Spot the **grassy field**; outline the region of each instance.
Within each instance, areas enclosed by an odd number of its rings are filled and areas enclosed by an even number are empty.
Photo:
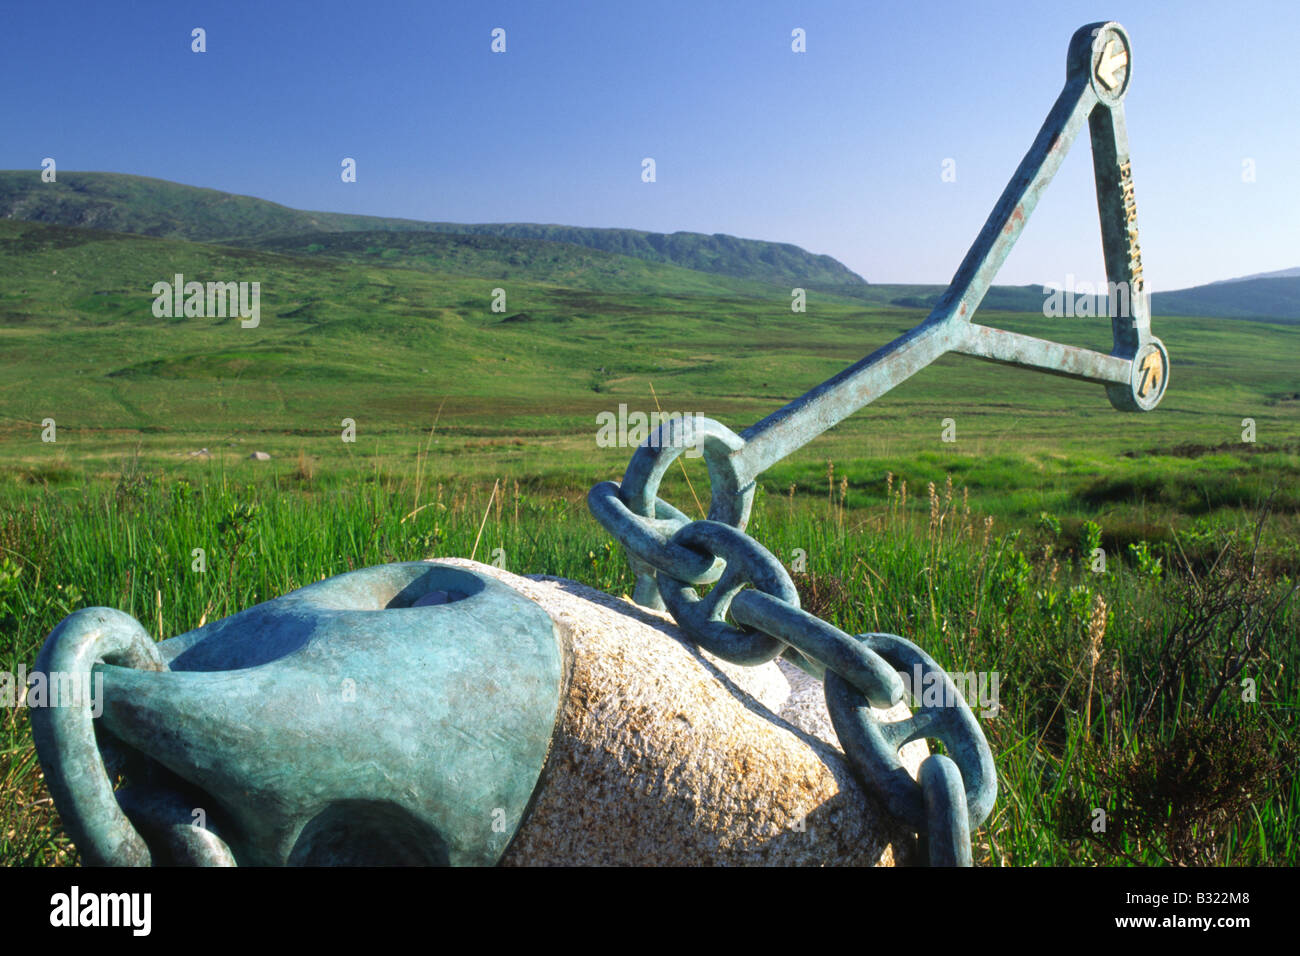
[[[807,313],[791,313],[788,291],[629,259],[585,289],[528,279],[492,279],[496,251],[478,263],[484,277],[436,273],[400,257],[370,265],[0,221],[0,249],[7,275],[0,297],[0,481],[12,486],[111,477],[136,450],[148,465],[177,476],[194,472],[204,447],[235,472],[287,474],[301,455],[325,482],[380,468],[408,471],[435,420],[434,456],[444,477],[517,476],[567,487],[621,471],[628,450],[595,447],[596,415],[625,404],[632,410],[666,409],[705,414],[740,430],[919,321],[923,314],[811,294]],[[986,513],[1034,518],[1040,510],[1079,512],[1112,505],[1150,523],[1249,504],[1278,482],[1294,510],[1296,452],[1300,442],[1300,380],[1295,373],[1300,327],[1177,318],[1158,324],[1174,362],[1170,390],[1157,413],[1133,417],[1113,412],[1100,388],[954,356],[941,360],[768,474],[774,484],[813,483],[827,459],[839,461],[853,491],[876,496],[887,469],[930,480],[954,473]],[[228,319],[154,318],[150,288],[178,271],[191,278],[261,281],[261,324],[252,330]],[[990,314],[985,321],[1078,344],[1108,348],[1108,322]],[[506,312],[491,312],[492,288],[506,289]],[[240,463],[252,450],[268,451],[276,464]],[[343,418],[356,421],[356,443],[341,442]],[[944,418],[955,420],[957,442],[939,440]],[[40,441],[45,418],[57,423],[57,442]],[[1245,418],[1255,421],[1255,443],[1242,441]]]
[[[790,312],[790,290],[643,262],[575,259],[571,276],[528,260],[511,265],[500,247],[414,239],[371,254],[368,239],[295,255],[0,222],[0,669],[30,666],[44,637],[72,609],[103,604],[130,612],[163,638],[347,568],[417,557],[503,553],[510,571],[564,575],[619,594],[632,588],[625,560],[582,503],[593,481],[620,476],[632,449],[598,447],[596,415],[626,406],[706,414],[738,431],[921,320],[923,313],[810,293],[807,313]],[[782,559],[806,550],[809,570],[796,576],[805,605],[848,631],[892,630],[920,643],[948,669],[1000,672],[1002,710],[982,723],[997,755],[1002,791],[995,814],[976,837],[980,863],[1300,863],[1295,604],[1284,602],[1300,572],[1300,327],[1182,318],[1156,323],[1173,361],[1169,390],[1159,410],[1139,417],[1112,411],[1101,388],[950,356],[761,476],[751,533]],[[73,861],[40,782],[24,709],[0,714],[0,864]],[[151,286],[179,271],[188,279],[261,282],[261,325],[250,330],[229,319],[153,317]],[[1108,322],[981,313],[984,323],[1106,349]],[[663,495],[690,514],[707,507],[707,478],[698,460],[665,482]],[[208,551],[207,572],[190,572],[192,548]],[[1094,807],[1108,810],[1106,833],[1092,831]],[[1094,546],[1109,556],[1103,574],[1090,568]],[[356,442],[341,441],[343,418],[355,420]],[[506,289],[506,311],[489,308],[496,287]],[[943,419],[954,419],[957,441],[941,441]],[[53,418],[58,440],[42,442],[43,420]],[[1243,700],[1244,677],[1255,681],[1254,700]]]
[[[976,860],[986,864],[1296,864],[1300,795],[1296,772],[1297,620],[1294,608],[1269,613],[1293,586],[1252,565],[1250,535],[1216,536],[1215,548],[1227,547],[1213,569],[1190,556],[1185,567],[1139,547],[1095,574],[1087,557],[1107,529],[1042,520],[1035,529],[1011,529],[967,509],[967,495],[946,485],[904,488],[897,479],[881,506],[850,507],[841,483],[831,478],[825,493],[761,494],[750,531],[787,561],[798,547],[807,553],[807,571],[794,575],[805,606],[851,632],[884,630],[915,639],[949,670],[999,673],[999,711],[980,720],[997,757],[1001,789],[995,814],[976,836]],[[41,492],[8,511],[0,531],[0,609],[8,666],[31,661],[44,636],[71,610],[92,604],[122,608],[164,639],[322,577],[377,563],[448,555],[502,558],[513,572],[562,574],[614,593],[629,593],[633,581],[620,552],[588,515],[578,494],[531,493],[511,480],[493,487],[475,484],[379,475],[352,488],[288,492],[269,482],[237,483],[211,463],[199,483],[128,469],[114,485],[71,493]],[[65,863],[74,859],[41,786],[24,710],[11,709],[0,720],[1,861],[10,865]],[[208,554],[207,570],[195,574],[189,554],[200,545]],[[1105,834],[1091,831],[1095,807],[1109,814]],[[1242,701],[1242,677],[1256,681],[1254,700]],[[1241,674],[1225,677],[1233,655],[1244,657]]]

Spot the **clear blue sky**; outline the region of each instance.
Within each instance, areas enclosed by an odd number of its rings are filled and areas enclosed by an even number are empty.
[[[62,169],[130,172],[267,198],[294,207],[466,222],[521,221],[724,233],[789,242],[836,257],[872,282],[947,282],[1061,89],[1068,38],[1083,23],[1115,18],[1130,31],[1135,73],[1126,102],[1146,275],[1153,291],[1300,265],[1300,5],[1293,2],[1072,2],[974,3],[582,2],[101,2],[8,3],[0,23],[0,168],[34,168],[51,155]],[[1086,138],[1077,143],[997,281],[1021,284],[1104,278]],[[358,160],[358,183],[342,184],[339,163],[347,155]],[[190,29],[206,28],[208,52],[190,52]],[[507,30],[507,53],[489,52],[493,27]],[[641,159],[656,158],[658,182],[641,182]],[[807,53],[790,52],[794,27],[807,30]],[[945,158],[956,160],[956,183],[940,181]],[[1255,161],[1256,182],[1241,181],[1245,159]]]

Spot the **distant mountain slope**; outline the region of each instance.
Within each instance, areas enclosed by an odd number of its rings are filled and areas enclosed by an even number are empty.
[[[362,231],[446,233],[560,242],[721,275],[785,285],[849,292],[866,287],[866,281],[830,256],[816,255],[790,244],[686,232],[663,234],[635,230],[518,223],[458,224],[297,210],[260,199],[127,174],[59,171],[57,183],[42,183],[37,171],[0,171],[0,217],[177,239],[245,245],[279,236]]]
[[[498,281],[522,280],[610,292],[621,290],[667,294],[733,293],[766,297],[788,297],[788,291],[767,282],[683,268],[679,266],[560,242],[497,236],[375,230],[359,232],[313,233],[240,241],[241,248],[364,265],[380,265],[465,277],[478,277]]]
[[[59,268],[59,275],[80,280],[92,274],[100,288],[124,289],[123,277],[114,278],[115,268],[138,276],[137,263],[152,261],[155,274],[142,289],[179,271],[198,281],[221,278],[220,271],[209,267],[213,263],[247,281],[264,280],[284,268],[353,274],[368,282],[382,269],[407,270],[433,274],[440,279],[479,280],[481,297],[500,282],[524,282],[567,289],[683,297],[703,295],[756,298],[782,305],[789,301],[786,289],[757,281],[717,275],[561,243],[478,236],[387,232],[329,233],[273,238],[237,247],[0,218],[0,274],[10,281],[0,288],[0,323],[7,316],[5,287],[18,287],[29,269],[26,261],[61,249],[74,250]],[[175,267],[166,265],[175,256]]]
[[[1252,274],[1218,281],[1210,284],[1214,285],[1258,279],[1285,278],[1295,278],[1300,277],[1300,267],[1295,267],[1276,271]]]
[[[866,281],[830,256],[812,254],[793,244],[744,239],[722,234],[709,235],[685,232],[667,234],[628,229],[594,228],[522,223],[479,224],[425,223],[422,228],[433,232],[563,242],[651,261],[667,263],[699,271],[788,285],[851,293],[866,287]]]
[[[944,290],[942,285],[871,285],[830,256],[814,255],[796,246],[727,236],[516,223],[462,224],[295,210],[266,200],[143,177],[111,173],[60,172],[57,184],[42,183],[38,171],[0,171],[0,218],[222,244],[361,262],[376,258],[417,268],[475,276],[518,277],[590,287],[593,282],[612,281],[617,288],[648,288],[647,284],[666,279],[670,287],[700,291],[708,279],[642,274],[628,259],[679,267],[701,275],[842,294],[875,304],[930,309]],[[1288,269],[1153,295],[1153,314],[1298,323],[1300,314],[1300,269]],[[984,310],[1041,313],[1044,297],[1041,286],[992,286],[983,304]],[[562,254],[556,244],[622,257],[618,261]]]
[[[1153,293],[1151,304],[1153,316],[1191,316],[1228,319],[1251,319],[1300,324],[1300,278],[1272,278],[1230,280],[1174,291]],[[875,303],[915,308],[933,308],[944,290],[943,286],[872,284],[860,293],[859,297]],[[985,311],[1042,312],[1045,297],[1042,286],[992,286],[980,308]],[[1104,296],[1094,297],[1092,315],[1107,315]],[[1082,310],[1076,306],[1073,311],[1077,316]]]
[[[1290,322],[1300,322],[1300,276],[1233,280],[1153,295],[1152,309],[1155,315],[1193,315],[1219,318],[1242,319],[1266,319]]]

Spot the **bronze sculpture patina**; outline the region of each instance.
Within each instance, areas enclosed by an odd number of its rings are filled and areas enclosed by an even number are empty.
[[[103,711],[97,732],[86,709],[50,708],[32,710],[33,733],[49,787],[68,833],[91,864],[493,864],[517,828],[540,775],[559,707],[563,657],[554,623],[536,604],[484,574],[414,561],[368,568],[321,581],[157,644],[133,617],[109,608],[87,608],[71,615],[51,634],[36,665],[41,672],[68,674],[94,669],[103,679]],[[114,793],[101,747],[125,766],[128,785]]]
[[[50,635],[36,664],[38,672],[104,681],[101,717],[82,707],[32,710],[33,737],[54,801],[85,862],[96,864],[491,864],[499,861],[529,810],[565,697],[565,647],[554,623],[538,605],[492,578],[463,567],[417,562],[369,568],[326,579],[158,644],[133,617],[105,607],[73,613]],[[621,483],[601,482],[588,494],[591,511],[629,552],[640,604],[669,609],[684,634],[721,658],[748,665],[783,657],[823,680],[836,733],[864,787],[924,842],[932,864],[970,864],[970,831],[988,818],[997,792],[994,760],[977,722],[942,670],[919,647],[893,634],[848,635],[802,610],[791,577],[769,552],[744,533],[760,472],[950,351],[1102,384],[1116,409],[1147,412],[1159,403],[1168,382],[1168,354],[1149,326],[1123,106],[1132,71],[1130,40],[1118,23],[1083,26],[1070,41],[1065,88],[938,305],[922,324],[739,434],[708,418],[690,424],[708,465],[713,491],[708,520],[693,521],[657,496],[660,480],[685,445],[682,422],[670,420],[637,449]],[[1042,193],[1086,122],[1090,132],[1105,260],[1111,290],[1113,350],[1107,355],[976,324],[972,317]],[[896,705],[904,696],[903,672],[948,680],[940,705],[922,704],[911,719],[878,724],[870,708]],[[896,754],[909,740],[941,739],[947,751],[923,762],[918,784]],[[694,587],[717,582],[702,600]],[[384,692],[356,694],[359,683]]]
[[[938,304],[923,323],[739,434],[708,418],[692,423],[711,475],[712,498],[707,521],[693,521],[656,495],[660,482],[684,444],[673,421],[635,452],[621,483],[601,482],[589,494],[590,511],[623,544],[638,578],[636,599],[645,605],[668,608],[681,628],[704,648],[727,660],[752,664],[782,656],[826,681],[827,704],[841,742],[865,786],[917,832],[927,833],[931,863],[970,863],[969,832],[991,812],[997,787],[993,759],[977,723],[958,694],[956,707],[922,708],[909,722],[880,725],[869,709],[897,703],[905,693],[899,675],[919,666],[938,677],[940,669],[920,648],[894,635],[849,636],[801,610],[792,580],[774,556],[745,533],[758,474],[950,351],[1105,385],[1112,405],[1124,411],[1149,411],[1159,403],[1168,382],[1168,356],[1161,342],[1150,333],[1123,104],[1132,72],[1130,39],[1119,24],[1105,21],[1076,30],[1068,49],[1066,86]],[[1090,132],[1115,347],[1106,354],[976,324],[974,314],[1043,192],[1086,122]],[[911,739],[939,738],[952,758],[936,754],[922,765],[919,785],[898,764],[897,749]],[[715,583],[702,601],[691,586]]]

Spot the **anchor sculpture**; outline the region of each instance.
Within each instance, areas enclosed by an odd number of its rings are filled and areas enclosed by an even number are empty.
[[[323,580],[169,640],[155,642],[134,618],[110,608],[88,608],[70,615],[50,634],[35,666],[41,672],[102,680],[102,716],[80,707],[32,710],[33,737],[56,808],[87,864],[491,864],[500,861],[524,821],[547,770],[553,735],[566,706],[567,647],[552,617],[521,593],[469,568],[414,561],[374,567]],[[707,521],[693,521],[657,496],[660,480],[684,446],[681,421],[670,421],[636,451],[621,483],[601,482],[588,495],[592,513],[625,547],[637,576],[636,601],[670,611],[684,633],[717,656],[746,665],[783,658],[825,681],[828,708],[843,748],[864,787],[913,833],[924,834],[930,863],[970,864],[970,833],[992,810],[997,780],[991,751],[965,702],[922,707],[908,720],[882,725],[871,711],[903,699],[902,673],[942,671],[918,646],[890,634],[850,636],[801,610],[790,576],[769,552],[744,533],[760,472],[950,351],[1103,384],[1116,409],[1144,412],[1157,406],[1168,382],[1168,354],[1149,329],[1122,101],[1131,81],[1131,46],[1124,29],[1109,21],[1083,27],[1070,41],[1064,90],[938,305],[922,324],[738,435],[710,419],[695,430],[709,468],[713,494]],[[1033,208],[1086,121],[1090,129],[1106,268],[1113,287],[1128,290],[1127,309],[1111,299],[1114,348],[1109,355],[975,324],[972,317]],[[917,739],[940,739],[948,753],[927,758],[916,782],[898,760],[899,747]],[[382,686],[383,694],[348,694],[358,685]],[[694,587],[717,582],[702,600]]]
[[[157,644],[131,616],[109,608],[88,608],[68,616],[50,636],[35,666],[43,673],[78,674],[93,669],[103,680],[103,712],[94,728],[88,709],[45,708],[32,713],[33,734],[50,790],[69,834],[88,863],[123,865],[155,863],[234,864],[495,864],[515,831],[540,775],[559,707],[563,657],[555,625],[539,606],[489,577],[466,570],[417,561],[369,568],[327,579]],[[114,793],[100,747],[124,757],[129,786]]]
[[[1074,33],[1067,53],[1067,81],[1047,119],[941,299],[923,323],[739,434],[708,418],[693,424],[708,467],[712,496],[707,520],[693,521],[657,495],[661,479],[685,445],[681,422],[669,420],[635,452],[621,483],[601,482],[588,497],[591,512],[624,546],[637,577],[636,600],[653,607],[666,606],[682,629],[708,651],[737,663],[759,663],[780,656],[826,681],[826,701],[837,733],[864,786],[917,832],[927,834],[931,862],[970,864],[969,832],[990,814],[997,789],[992,755],[965,702],[936,709],[922,707],[910,722],[879,724],[867,704],[887,708],[905,695],[900,675],[918,664],[937,673],[939,668],[920,648],[894,635],[848,636],[800,609],[794,583],[773,555],[745,534],[758,474],[950,351],[1105,385],[1112,405],[1124,411],[1149,411],[1158,404],[1168,383],[1168,355],[1162,343],[1152,335],[1141,261],[1131,165],[1122,102],[1131,81],[1131,43],[1117,22],[1089,24]],[[996,274],[1085,122],[1090,130],[1105,262],[1110,286],[1114,350],[1106,354],[976,324],[972,319]],[[896,754],[901,745],[922,737],[940,739],[951,756],[934,755],[922,765],[919,785],[903,770]],[[701,600],[692,585],[715,583]]]

